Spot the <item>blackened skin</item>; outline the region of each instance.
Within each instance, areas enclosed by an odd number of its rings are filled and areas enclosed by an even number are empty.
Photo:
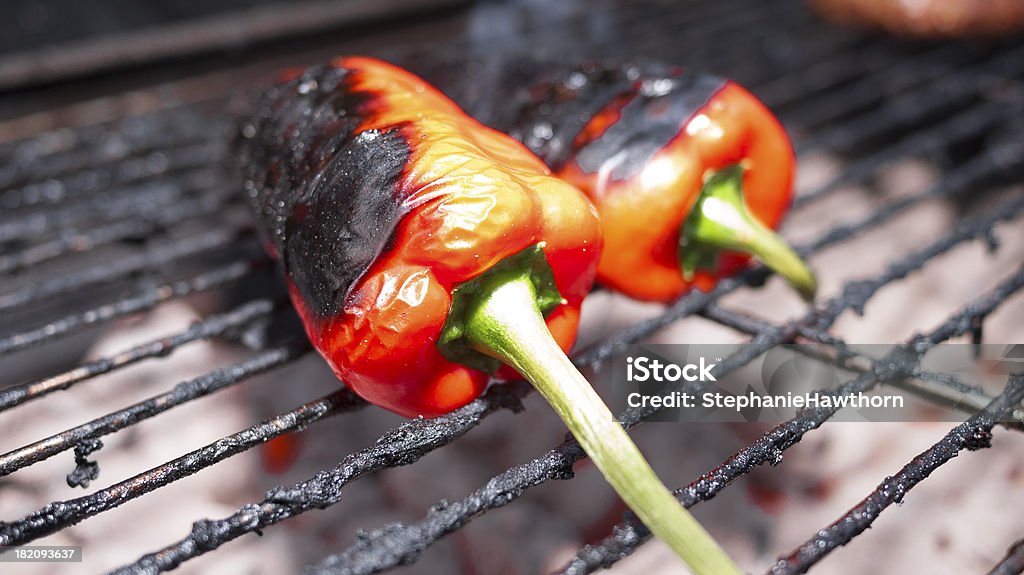
[[[413,71],[435,85],[478,120],[518,139],[556,171],[573,159],[584,172],[592,173],[607,165],[612,166],[612,180],[627,179],[637,174],[656,152],[668,144],[692,116],[724,86],[725,81],[715,76],[685,73],[679,68],[656,64],[561,63],[535,60],[528,57],[451,55],[443,57],[410,56],[402,61]],[[579,141],[579,136],[591,119],[608,108],[616,108],[620,118],[595,139]]]
[[[610,180],[616,181],[629,179],[638,174],[656,153],[676,137],[682,128],[722,87],[725,82],[714,76],[688,75],[641,77],[638,89],[634,89],[625,105],[619,109],[619,120],[613,123],[598,137],[573,150],[577,164],[584,173],[595,173],[611,161]]]
[[[286,223],[284,260],[287,269],[307,304],[320,316],[333,316],[339,311],[352,286],[385,249],[400,219],[406,212],[396,191],[396,183],[408,157],[406,142],[399,131],[393,130],[383,133],[371,129],[360,133],[343,144],[309,190],[296,205]]]
[[[468,114],[482,123],[506,132],[515,125],[523,109],[533,103],[530,88],[536,86],[545,86],[560,80],[573,68],[569,65],[525,57],[515,57],[485,52],[464,51],[461,46],[458,51],[419,51],[394,57],[394,62],[424,79],[454,101]]]
[[[402,206],[407,192],[398,184],[411,152],[400,126],[386,132],[374,130],[356,131],[375,95],[351,90],[352,71],[326,66],[307,68],[298,78],[258,91],[244,104],[248,118],[239,124],[238,155],[246,186],[265,235],[310,311],[323,318],[337,315],[351,289],[384,250],[406,209]]]

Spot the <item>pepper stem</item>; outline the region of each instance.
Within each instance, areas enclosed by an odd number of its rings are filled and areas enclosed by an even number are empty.
[[[561,350],[549,332],[537,303],[537,289],[529,274],[515,269],[507,269],[489,276],[472,295],[464,310],[463,334],[468,344],[481,353],[499,359],[515,368],[534,385],[562,419],[613,488],[651,531],[674,550],[697,575],[740,574],[739,570],[711,537],[660,481],[636,446],[587,381]]]
[[[724,169],[706,173],[701,193],[691,213],[679,231],[679,257],[684,279],[691,282],[697,267],[715,269],[720,250],[724,249],[742,252],[752,255],[781,276],[806,300],[812,300],[817,290],[817,281],[814,274],[803,259],[788,246],[776,233],[759,222],[746,208],[743,195],[743,181],[744,169],[739,163]]]

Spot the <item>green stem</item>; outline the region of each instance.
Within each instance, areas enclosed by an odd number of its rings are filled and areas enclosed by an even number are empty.
[[[514,367],[534,385],[551,405],[613,488],[651,531],[674,550],[697,575],[740,574],[739,570],[712,538],[661,482],[631,439],[584,377],[563,353],[549,332],[537,304],[537,289],[529,274],[515,270],[506,270],[492,275],[476,291],[464,311],[464,336],[476,351],[499,359]]]
[[[679,258],[684,277],[690,282],[697,267],[715,268],[719,251],[725,249],[747,253],[756,257],[792,285],[804,299],[812,300],[817,290],[817,280],[808,265],[773,231],[762,224],[747,210],[743,197],[743,167],[739,164],[717,171],[711,171],[706,175],[703,188],[695,206],[679,232]]]

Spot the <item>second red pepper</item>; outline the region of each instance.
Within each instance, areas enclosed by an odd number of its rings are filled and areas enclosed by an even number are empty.
[[[726,81],[635,174],[618,180],[606,163],[588,171],[578,158],[612,126],[605,126],[605,115],[616,114],[617,105],[606,109],[586,126],[574,143],[579,148],[557,173],[589,194],[601,214],[606,249],[599,266],[599,281],[638,299],[670,301],[694,287],[708,292],[720,277],[731,275],[743,267],[750,252],[785,274],[804,296],[811,297],[816,287],[813,277],[797,258],[778,253],[780,247],[767,230],[776,227],[791,203],[796,159],[783,127],[757,99],[737,84]],[[730,227],[735,237],[701,238],[693,230],[715,217],[723,218],[719,225]],[[717,192],[718,206],[705,203]],[[723,188],[734,187],[739,196]]]

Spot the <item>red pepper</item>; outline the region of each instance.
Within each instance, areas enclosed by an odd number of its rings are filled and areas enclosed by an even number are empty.
[[[614,96],[574,137],[568,154],[555,173],[580,188],[591,198],[600,213],[606,246],[599,266],[598,281],[637,299],[671,301],[694,287],[707,291],[722,277],[738,272],[752,254],[790,282],[805,299],[813,298],[817,285],[811,269],[773,232],[791,203],[795,160],[792,146],[780,122],[752,94],[733,82],[690,76],[677,69],[660,77],[636,79],[628,90]],[[667,139],[665,121],[678,121]]]
[[[569,350],[575,339],[580,307],[593,282],[601,244],[600,227],[592,206],[578,191],[556,177],[530,152],[504,135],[483,127],[417,78],[382,62],[361,58],[343,58],[332,63],[336,70],[345,70],[345,96],[360,102],[345,114],[359,116],[351,133],[371,136],[369,145],[390,145],[387,155],[404,157],[402,162],[391,167],[386,194],[352,195],[351,200],[378,204],[371,211],[400,213],[388,227],[379,218],[362,229],[346,230],[349,234],[385,233],[387,242],[343,296],[338,309],[325,313],[316,294],[326,290],[320,279],[292,273],[289,278],[290,292],[314,345],[324,354],[341,380],[367,400],[408,417],[441,415],[476,399],[487,383],[489,374],[446,359],[437,346],[452,303],[453,288],[476,277],[504,259],[541,242],[562,301],[549,311],[545,321],[562,350]],[[340,192],[347,184],[335,181],[335,188],[320,189],[299,200],[293,210],[312,214],[332,199],[316,197]],[[325,217],[304,224],[336,249],[345,250],[330,234],[339,223]],[[330,266],[297,251],[285,264],[291,268]],[[318,165],[303,178],[316,181]],[[350,169],[367,170],[371,167],[357,164]],[[319,145],[333,145],[329,138]]]
[[[631,440],[565,354],[575,336],[581,304],[594,279],[601,246],[600,226],[591,205],[577,189],[557,177],[521,144],[476,122],[422,80],[393,66],[368,58],[339,58],[329,66],[288,74],[284,82],[263,92],[252,119],[242,125],[241,158],[249,190],[273,255],[282,263],[292,300],[314,345],[351,389],[370,401],[407,416],[443,414],[470,401],[480,393],[492,372],[505,377],[519,372],[542,392],[613,486],[653,532],[674,548],[698,573],[739,573],[730,561],[657,478]]]

